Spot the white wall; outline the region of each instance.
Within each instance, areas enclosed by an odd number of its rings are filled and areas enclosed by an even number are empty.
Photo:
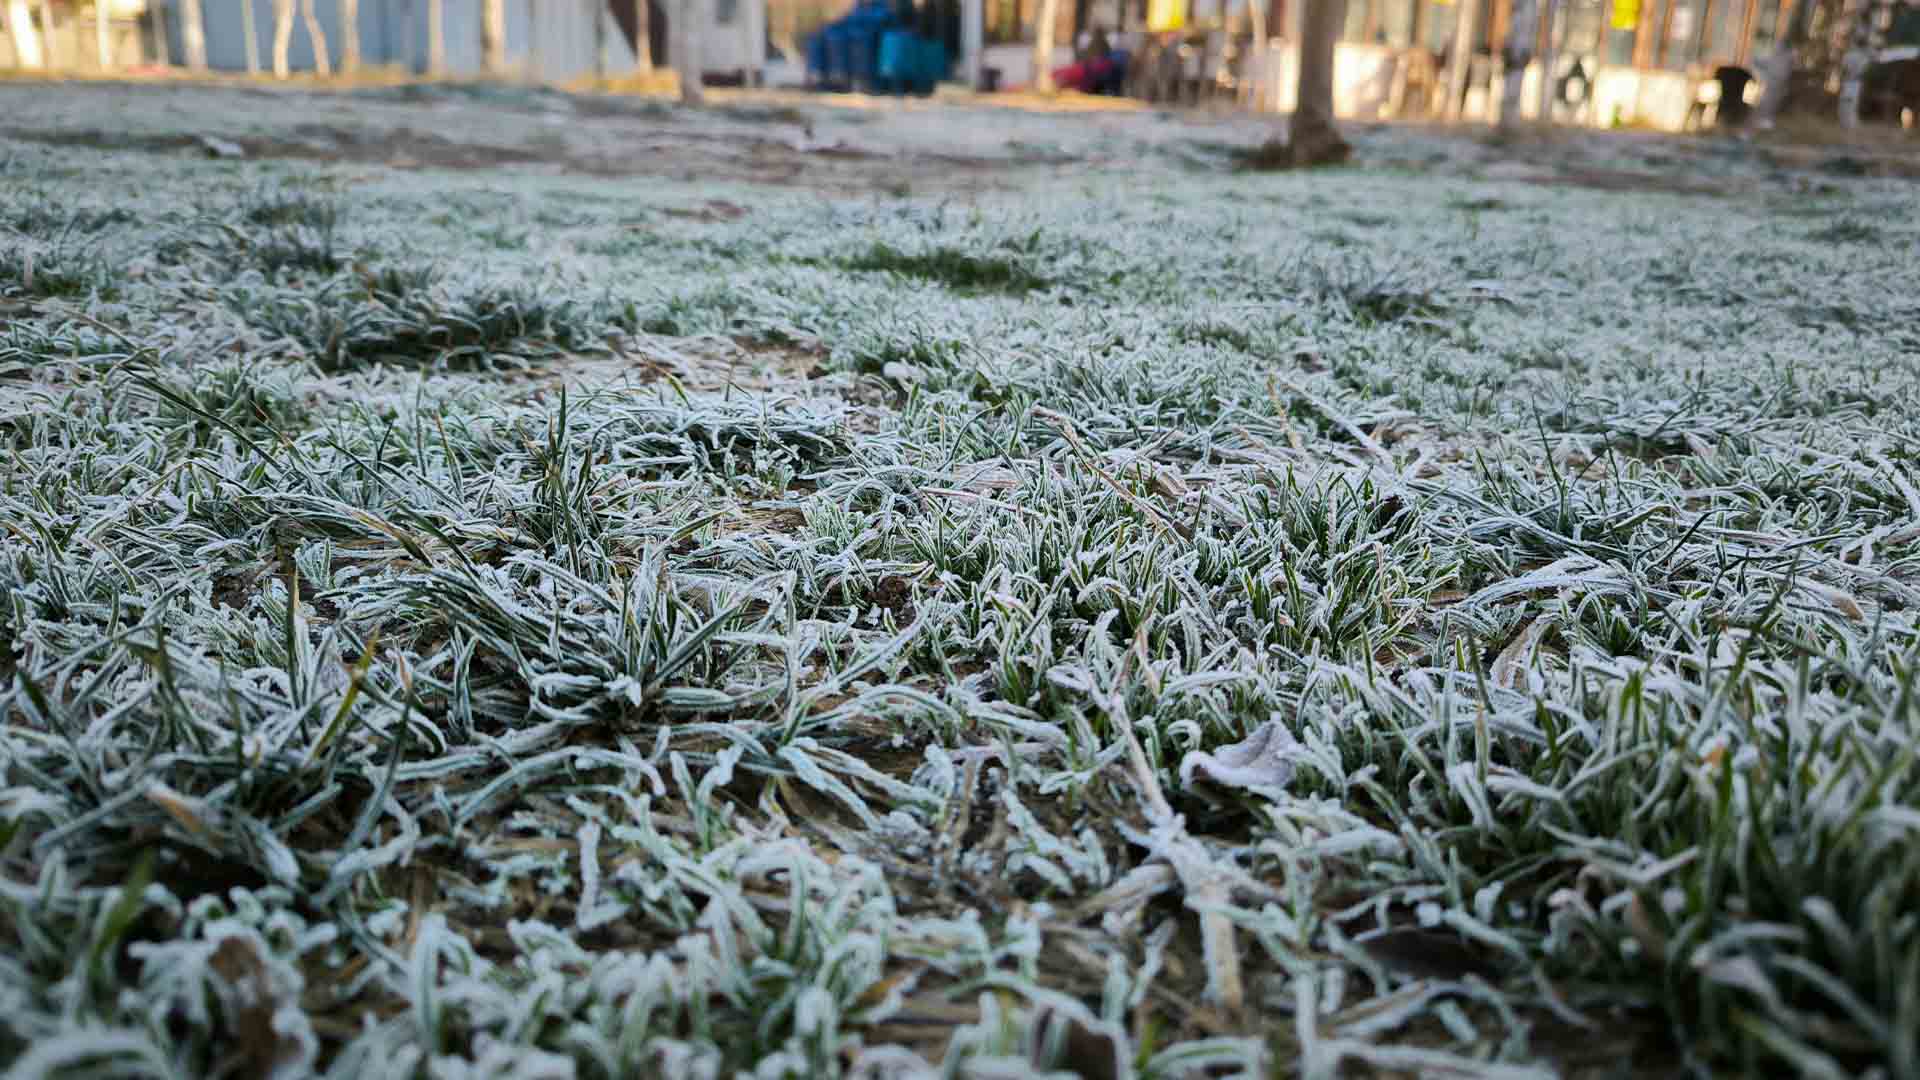
[[[717,0],[701,0],[701,9],[704,16],[700,48],[701,66],[706,72],[727,73],[738,71],[750,73],[764,69],[766,62],[765,0],[739,0],[735,3],[731,22],[723,24],[718,21],[719,7]]]

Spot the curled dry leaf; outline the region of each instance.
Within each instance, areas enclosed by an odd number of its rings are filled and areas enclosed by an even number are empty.
[[[1248,788],[1281,788],[1291,780],[1295,769],[1290,754],[1299,746],[1297,741],[1275,716],[1243,740],[1214,752],[1192,751],[1185,755],[1179,768],[1182,784],[1191,784],[1197,775],[1224,786]]]

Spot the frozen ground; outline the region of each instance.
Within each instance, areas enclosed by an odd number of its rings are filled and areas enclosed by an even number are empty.
[[[738,98],[708,112],[527,90],[299,91],[0,84],[0,715],[0,1053],[19,1076],[864,1076],[1535,1075],[1920,1072],[1920,635],[1919,189],[1893,155],[1630,136],[1495,143],[1410,129],[1361,131],[1358,166],[1313,174],[1236,174],[1231,154],[1268,134],[1251,119]],[[210,159],[202,135],[248,155]]]

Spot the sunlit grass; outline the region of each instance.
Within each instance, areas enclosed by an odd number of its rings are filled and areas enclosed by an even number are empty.
[[[749,214],[673,215],[702,191],[522,175],[342,173],[38,148],[10,162],[0,221],[23,239],[0,258],[0,942],[0,1055],[29,1075],[185,1074],[775,1076],[1335,1074],[1340,1068],[1509,1076],[1631,1061],[1655,1073],[1911,1074],[1920,1060],[1920,743],[1914,301],[1885,190],[1862,182],[1796,208],[1477,183],[1361,166],[1322,176],[1245,177],[1172,166],[948,205],[765,190]],[[1181,766],[1262,732],[1283,786],[1227,787]],[[60,174],[138,170],[123,216],[48,201]]]

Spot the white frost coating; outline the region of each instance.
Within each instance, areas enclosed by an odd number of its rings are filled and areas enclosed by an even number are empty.
[[[1906,183],[1775,160],[1769,148],[1626,136],[1503,149],[1411,131],[1358,132],[1359,164],[1332,177],[1227,172],[1258,125],[937,109],[677,109],[526,88],[422,87],[259,100],[205,89],[40,92],[0,171],[0,802],[0,1044],[97,1071],[212,1072],[230,1049],[228,1009],[259,1015],[296,1062],[312,1038],[336,1075],[922,1075],[932,1059],[1024,1076],[1051,1067],[1047,1004],[1153,1076],[1272,1071],[1261,1046],[1303,1002],[1317,1059],[1431,1070],[1556,1064],[1537,1009],[1594,1021],[1679,986],[1847,1062],[1906,1021],[1900,984],[1836,956],[1910,956],[1899,851],[1920,815],[1900,743],[1917,623],[1913,236]],[[1781,1049],[1720,1014],[1687,1018],[1705,1061],[1768,1060]],[[118,128],[144,147],[230,140],[247,159],[89,147],[87,133]],[[1711,967],[1621,965],[1681,925]],[[1423,920],[1414,979],[1463,991],[1408,994],[1386,940]],[[1511,977],[1448,966],[1462,949],[1513,958]],[[785,188],[754,185],[767,160],[799,168]]]
[[[1197,777],[1230,787],[1284,789],[1296,770],[1291,757],[1299,743],[1278,717],[1271,718],[1242,740],[1212,752],[1190,751],[1181,760],[1179,771],[1182,784],[1191,784]]]

